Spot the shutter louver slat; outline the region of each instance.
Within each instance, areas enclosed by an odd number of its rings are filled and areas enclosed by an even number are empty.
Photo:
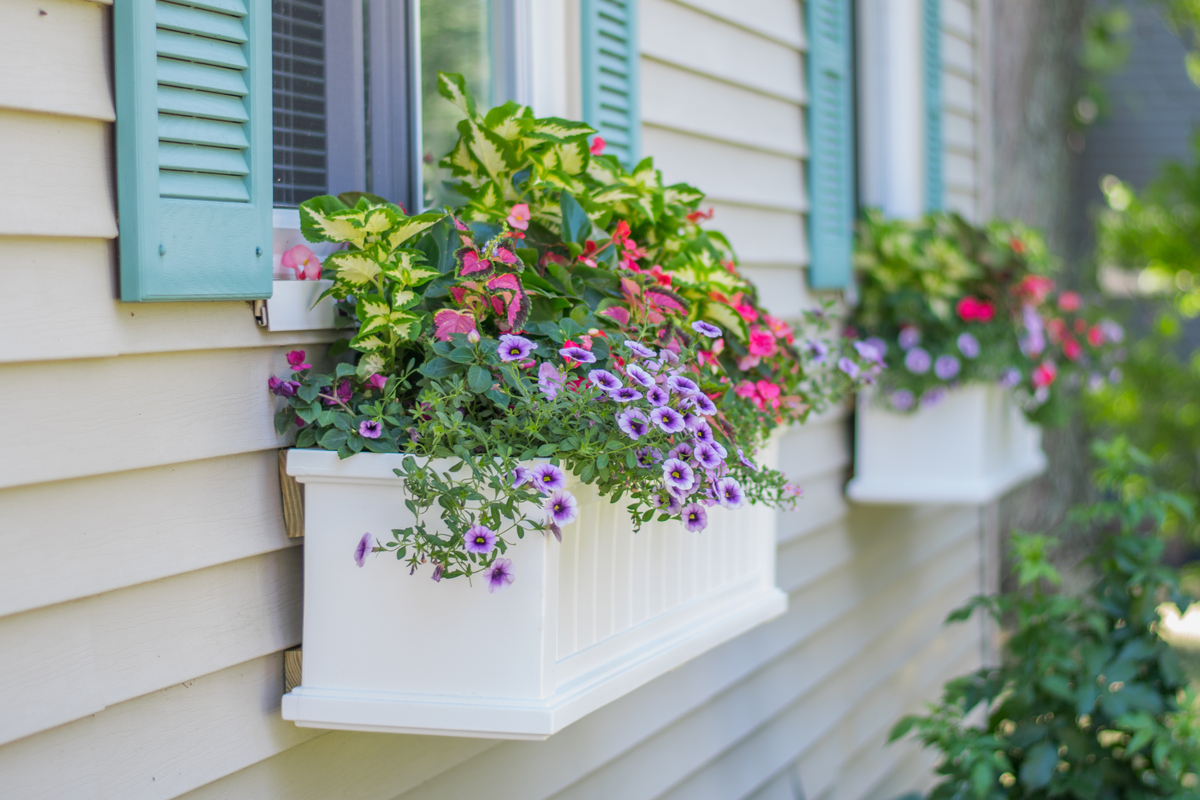
[[[812,288],[844,288],[850,283],[855,207],[853,116],[849,0],[809,0],[808,26],[810,33],[809,71],[811,104],[808,111],[811,153],[808,168],[811,210],[809,216],[810,258],[809,283]]]
[[[249,147],[249,141],[243,126],[239,124],[187,117],[160,114],[158,121],[159,142],[176,142],[190,144],[200,144],[245,149]]]
[[[243,203],[249,199],[244,180],[240,178],[226,175],[160,170],[160,197],[236,202]]]
[[[232,175],[247,175],[249,171],[245,158],[239,150],[186,144],[159,142],[159,168]]]
[[[244,122],[248,120],[248,114],[243,101],[239,97],[208,92],[166,87],[160,87],[157,94],[159,112],[197,117],[214,120]]]
[[[175,31],[159,30],[157,36],[159,55],[216,66],[237,69],[244,69],[248,66],[242,46],[238,44]]]
[[[615,155],[626,166],[633,166],[639,157],[640,127],[640,110],[638,106],[638,53],[636,31],[636,0],[583,0],[582,11],[584,118],[609,144],[606,152]]]
[[[243,23],[239,17],[197,9],[165,2],[159,2],[156,7],[156,25],[161,30],[170,30],[243,44],[247,40]]]
[[[941,20],[939,0],[923,0],[923,60],[925,115],[925,202],[927,211],[940,211],[943,206],[943,169],[941,87]]]
[[[243,97],[249,93],[241,71],[220,68],[159,57],[157,64],[158,83],[163,86],[205,90]]]

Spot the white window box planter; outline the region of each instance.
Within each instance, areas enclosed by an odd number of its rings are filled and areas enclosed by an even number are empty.
[[[1046,459],[1041,450],[1041,428],[1028,422],[1011,398],[1009,391],[997,386],[972,386],[951,390],[941,404],[908,415],[894,412],[876,403],[870,393],[859,394],[856,418],[855,475],[846,488],[849,498],[864,503],[947,503],[980,504],[991,501],[1018,484],[1045,471]]]
[[[273,209],[273,289],[271,298],[254,302],[254,314],[260,325],[273,332],[283,331],[324,330],[345,327],[351,322],[347,317],[338,315],[333,298],[326,298],[317,303],[317,298],[333,284],[331,280],[296,280],[294,273],[280,264],[283,254],[296,245],[306,245],[322,260],[341,246],[327,243],[308,243],[301,232],[299,214],[297,209]]]
[[[342,461],[328,451],[290,450],[287,471],[305,485],[305,564],[302,684],[283,697],[283,717],[305,727],[514,739],[543,739],[581,717],[708,650],[785,611],[787,596],[775,587],[775,512],[769,508],[710,509],[710,526],[700,534],[687,532],[680,523],[648,523],[635,536],[623,505],[601,500],[591,486],[569,485],[580,503],[579,520],[563,529],[563,542],[541,534],[528,535],[510,550],[516,580],[491,595],[483,579],[432,582],[428,567],[411,576],[391,555],[370,556],[364,568],[356,567],[352,552],[365,531],[386,540],[391,530],[409,524],[399,479],[393,473],[402,456],[363,453]],[[773,464],[775,444],[763,454]]]

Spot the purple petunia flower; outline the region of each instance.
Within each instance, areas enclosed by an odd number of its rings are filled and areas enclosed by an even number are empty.
[[[626,374],[629,379],[645,388],[655,387],[655,378],[640,367],[634,364],[630,364],[626,369]]]
[[[981,347],[976,337],[969,333],[965,332],[957,336],[957,345],[963,356],[969,359],[974,359],[981,353]]]
[[[576,499],[571,493],[564,490],[556,490],[546,499],[544,507],[547,522],[557,526],[567,525],[575,521],[578,516],[578,503]]]
[[[497,352],[501,360],[505,362],[517,361],[526,359],[539,346],[525,337],[509,334],[502,334],[499,338],[499,344],[497,348]]]
[[[594,363],[596,359],[595,355],[588,351],[580,347],[571,346],[563,348],[558,351],[561,358],[572,360],[584,364]]]
[[[636,440],[642,436],[649,432],[649,424],[647,418],[640,410],[634,409],[628,409],[617,416],[618,425],[619,429],[626,433],[632,440]]]
[[[651,420],[663,431],[667,433],[677,433],[685,429],[685,422],[683,416],[673,409],[668,406],[664,406],[654,409],[651,413]]]
[[[701,505],[697,503],[690,503],[682,509],[681,513],[685,528],[691,532],[699,532],[705,529],[708,523],[708,514],[706,509]]]
[[[693,395],[690,399],[692,402],[692,406],[698,413],[706,416],[710,416],[717,413],[717,408],[714,402],[710,398],[703,394]]]
[[[485,554],[491,552],[495,545],[497,537],[494,531],[483,525],[478,524],[468,529],[465,535],[464,549],[469,553]]]
[[[431,575],[431,579],[435,582],[440,582],[443,576],[444,570],[444,565],[438,563],[434,568]]]
[[[636,356],[644,358],[652,358],[655,354],[651,348],[634,341],[625,341],[624,346]]]
[[[551,464],[543,464],[533,469],[531,473],[534,486],[545,495],[557,490],[564,489],[566,485],[566,476],[560,468]]]
[[[828,355],[829,349],[825,343],[818,340],[807,340],[805,347],[805,351],[816,365],[824,362]]]
[[[373,551],[372,538],[370,533],[365,533],[359,541],[355,549],[354,559],[358,567],[364,567],[366,556]]]
[[[864,341],[854,342],[853,345],[860,357],[878,363],[882,363],[886,352],[887,346],[885,342],[877,337],[873,337]]]
[[[608,392],[608,396],[613,400],[619,403],[627,403],[642,398],[642,393],[630,387],[622,387]]]
[[[647,391],[645,395],[647,400],[652,406],[659,407],[666,405],[670,396],[668,391],[659,386],[655,386]]]
[[[1002,373],[998,381],[1001,386],[1005,388],[1012,388],[1018,385],[1021,381],[1022,376],[1018,369],[1014,367],[1008,367]]]
[[[528,469],[522,466],[518,466],[513,469],[512,476],[512,487],[518,488],[533,480],[533,473]]]
[[[512,570],[512,563],[510,559],[502,558],[498,558],[494,563],[491,569],[486,572],[488,582],[489,594],[513,582],[514,578]]]
[[[689,412],[683,412],[683,416],[684,428],[687,430],[692,430],[704,420],[701,417],[688,411]]]
[[[745,495],[739,483],[733,477],[726,477],[719,480],[714,487],[717,501],[724,507],[732,509],[740,508],[745,503]]]
[[[602,390],[607,392],[622,388],[622,384],[618,378],[608,371],[598,369],[588,372],[588,379],[593,385]]]
[[[932,364],[932,360],[930,354],[922,348],[913,346],[915,347],[909,349],[905,357],[904,362],[906,369],[912,373],[917,374],[924,374],[928,372]]]
[[[669,491],[665,492],[667,499],[667,504],[661,508],[667,515],[674,516],[680,514],[683,508],[683,504],[681,499]]]
[[[928,390],[921,395],[919,402],[921,407],[926,408],[935,406],[944,400],[947,393],[944,387],[936,386]]]
[[[691,466],[676,458],[670,458],[663,463],[663,472],[664,480],[668,488],[681,490],[690,488],[694,478],[694,471]]]
[[[1098,325],[1106,341],[1116,344],[1120,344],[1125,339],[1125,333],[1123,327],[1118,323],[1113,320],[1105,318],[1101,320]]]
[[[679,376],[672,376],[666,382],[667,387],[677,393],[684,395],[689,395],[696,394],[700,392],[699,386],[689,379]]]
[[[739,461],[743,466],[756,472],[759,471],[758,465],[746,457],[742,448],[738,448],[738,457]]]
[[[942,355],[937,358],[934,364],[934,372],[937,377],[942,380],[949,380],[958,375],[961,369],[961,363],[959,359],[952,355]]]
[[[361,436],[370,439],[376,439],[380,437],[382,432],[382,426],[380,422],[373,420],[365,420],[360,423],[358,431]]]
[[[548,362],[544,362],[539,366],[538,377],[538,386],[540,391],[549,399],[555,399],[564,382],[563,377],[552,363]]]
[[[635,451],[635,457],[639,466],[643,468],[649,468],[663,459],[662,453],[658,449],[647,447],[643,447]]]
[[[719,456],[724,460],[728,455],[728,451],[718,442],[714,440],[714,441],[708,443],[717,451]]]
[[[860,373],[860,367],[848,357],[841,357],[837,363],[838,369],[843,372],[852,379],[856,379]]]
[[[900,389],[893,392],[890,397],[890,402],[893,408],[899,411],[907,411],[911,409],[916,401],[912,392],[906,389]]]
[[[658,357],[663,366],[677,366],[679,363],[679,356],[674,352],[668,349],[664,349],[659,352]]]
[[[706,443],[710,443],[714,441],[713,433],[710,425],[701,419],[700,423],[693,427],[693,434],[699,442]]]
[[[295,350],[287,353],[286,358],[289,365],[293,370],[298,371],[312,368],[312,364],[302,363],[305,361],[306,353],[304,350]]]
[[[694,448],[691,444],[684,442],[677,445],[668,452],[667,459],[676,459],[686,461],[692,458]]]
[[[903,350],[907,351],[919,344],[921,336],[920,332],[916,327],[910,326],[904,326],[900,331],[898,338],[899,347]]]
[[[699,472],[694,470],[693,478],[689,485],[684,487],[667,486],[667,491],[682,500],[686,500],[698,490],[702,482],[702,478]]]
[[[713,325],[703,321],[697,321],[692,323],[692,329],[709,338],[718,338],[722,336],[721,329]]]
[[[281,380],[274,376],[271,376],[268,381],[269,390],[278,397],[293,397],[299,389],[301,384],[297,381]]]
[[[722,459],[716,450],[711,444],[705,443],[701,443],[694,449],[694,456],[698,463],[706,469],[714,469],[722,464]]]

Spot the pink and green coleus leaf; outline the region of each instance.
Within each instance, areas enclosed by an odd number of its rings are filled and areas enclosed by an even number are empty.
[[[518,277],[511,274],[504,274],[495,277],[487,283],[487,289],[494,294],[491,299],[494,310],[504,318],[509,330],[520,330],[528,319],[532,304]]]
[[[470,312],[453,309],[441,309],[434,314],[435,338],[442,341],[449,341],[455,333],[468,334],[476,330],[474,317]]]
[[[460,265],[458,277],[472,279],[482,279],[491,275],[495,270],[490,260],[481,257],[478,251],[471,247],[462,247],[457,254]]]

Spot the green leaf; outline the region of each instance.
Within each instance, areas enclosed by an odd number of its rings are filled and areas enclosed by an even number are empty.
[[[547,457],[552,455],[557,452],[558,448],[557,443],[547,443],[540,446],[537,450],[537,455],[540,457]]]
[[[320,438],[319,443],[321,448],[329,450],[338,450],[344,446],[348,438],[347,432],[339,429],[333,429],[325,432]]]
[[[468,373],[468,385],[471,390],[478,394],[486,392],[493,385],[493,380],[489,371],[479,365],[475,364],[470,367]]]
[[[475,358],[475,354],[473,348],[466,346],[460,346],[451,351],[447,357],[449,360],[462,364],[471,363]]]
[[[591,232],[592,224],[583,208],[571,193],[565,191],[561,193],[560,204],[562,219],[562,239],[567,242],[574,242],[583,246]]]
[[[445,377],[459,371],[460,367],[447,358],[439,356],[425,363],[422,367],[420,371],[423,375],[435,379]]]
[[[1059,759],[1056,747],[1050,742],[1043,742],[1034,746],[1028,751],[1020,769],[1019,776],[1020,781],[1027,789],[1034,790],[1044,787],[1050,783]]]

